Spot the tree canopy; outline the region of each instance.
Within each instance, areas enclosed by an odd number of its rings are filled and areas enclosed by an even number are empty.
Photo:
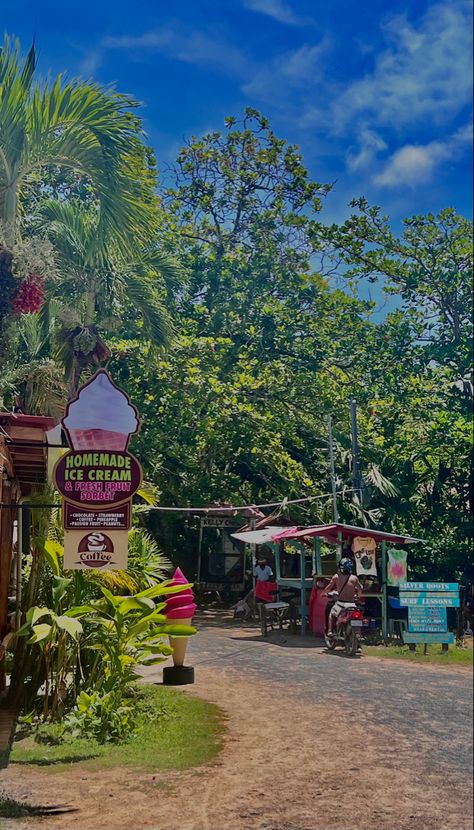
[[[144,142],[135,100],[92,83],[70,82],[61,76],[47,85],[35,83],[35,48],[23,60],[16,45],[6,40],[0,60],[0,211],[5,228],[0,266],[2,277],[1,309],[16,349],[4,355],[0,390],[4,406],[18,405],[31,411],[58,411],[69,390],[98,365],[107,365],[141,411],[144,424],[135,449],[164,504],[193,506],[214,501],[253,503],[316,497],[291,511],[300,522],[330,520],[327,417],[333,415],[340,515],[346,520],[406,532],[427,540],[416,555],[419,574],[442,577],[462,573],[471,536],[472,479],[470,417],[472,401],[470,300],[472,265],[471,223],[448,208],[439,213],[407,218],[398,234],[379,207],[355,198],[350,218],[339,226],[324,223],[324,202],[331,197],[331,185],[312,181],[298,149],[276,136],[265,116],[248,109],[241,120],[227,118],[224,129],[187,141],[166,184],[157,189],[156,161]],[[357,399],[363,484],[361,494],[353,492],[350,445],[350,399]],[[167,519],[149,521],[171,557],[177,555],[184,536],[171,535]],[[364,296],[366,284],[375,285],[376,296],[390,295],[392,310],[383,317]]]

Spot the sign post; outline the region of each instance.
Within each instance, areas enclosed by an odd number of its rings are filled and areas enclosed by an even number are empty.
[[[139,488],[142,480],[142,469],[136,458],[127,451],[130,437],[138,431],[140,424],[138,413],[126,394],[116,387],[107,372],[101,369],[80,389],[76,398],[68,404],[62,426],[67,436],[70,450],[58,460],[54,469],[54,481],[63,499],[64,557],[64,569],[91,569],[114,570],[126,568],[128,559],[128,531],[131,526],[132,498]]]
[[[403,634],[404,643],[411,644],[422,643],[426,645],[431,643],[454,644],[454,634],[447,629],[447,607],[459,607],[459,583],[407,582],[401,582],[400,587],[400,607],[408,607],[408,631]]]

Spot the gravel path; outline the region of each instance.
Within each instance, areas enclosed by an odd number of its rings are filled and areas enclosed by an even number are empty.
[[[37,805],[58,805],[65,814],[0,822],[1,830],[227,830],[471,830],[471,744],[472,680],[468,670],[415,665],[373,657],[347,658],[340,652],[328,654],[317,640],[275,632],[265,641],[255,627],[242,628],[229,621],[229,615],[206,613],[198,619],[199,634],[189,642],[187,664],[195,667],[196,683],[185,691],[212,701],[224,711],[226,730],[223,751],[208,764],[190,770],[147,773],[135,768],[94,769],[93,764],[74,764],[58,769],[10,764],[1,783],[10,797]],[[162,670],[156,667],[146,671],[146,680],[160,683]]]
[[[431,752],[433,769],[449,766],[469,778],[472,774],[473,694],[472,674],[467,669],[421,666],[376,657],[346,658],[341,649],[328,654],[321,641],[311,637],[302,638],[283,632],[272,632],[265,641],[257,628],[238,629],[233,624],[209,616],[203,618],[198,636],[190,641],[188,663],[194,665],[197,673],[200,667],[212,666],[215,670],[219,665],[236,668],[241,675],[249,671],[261,680],[289,684],[294,699],[327,704],[329,712],[337,716],[338,700],[345,708],[345,716],[352,711],[358,719],[365,718],[368,725],[388,726],[411,741],[419,748],[424,747]]]

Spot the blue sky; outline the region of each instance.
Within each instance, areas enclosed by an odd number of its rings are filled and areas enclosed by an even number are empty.
[[[348,200],[361,194],[384,208],[396,225],[403,216],[436,210],[449,205],[471,216],[471,0],[364,0],[182,0],[12,0],[0,0],[2,28],[19,37],[26,48],[35,30],[42,74],[67,70],[70,75],[90,76],[130,93],[142,102],[146,129],[162,170],[173,161],[184,137],[220,128],[226,115],[239,115],[247,105],[266,113],[278,135],[300,145],[306,164],[315,180],[336,182],[323,214],[329,222],[345,219]]]

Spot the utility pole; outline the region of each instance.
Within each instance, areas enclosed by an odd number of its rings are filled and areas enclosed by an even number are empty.
[[[332,416],[328,415],[328,433],[329,455],[330,476],[331,484],[333,508],[333,516],[334,522],[339,523],[339,516],[337,504],[336,485],[335,465],[333,440],[332,423]]]
[[[351,420],[352,442],[352,453],[353,475],[353,485],[355,492],[359,494],[360,501],[362,504],[362,484],[360,472],[359,457],[358,431],[357,424],[357,403],[355,399],[351,399]]]

